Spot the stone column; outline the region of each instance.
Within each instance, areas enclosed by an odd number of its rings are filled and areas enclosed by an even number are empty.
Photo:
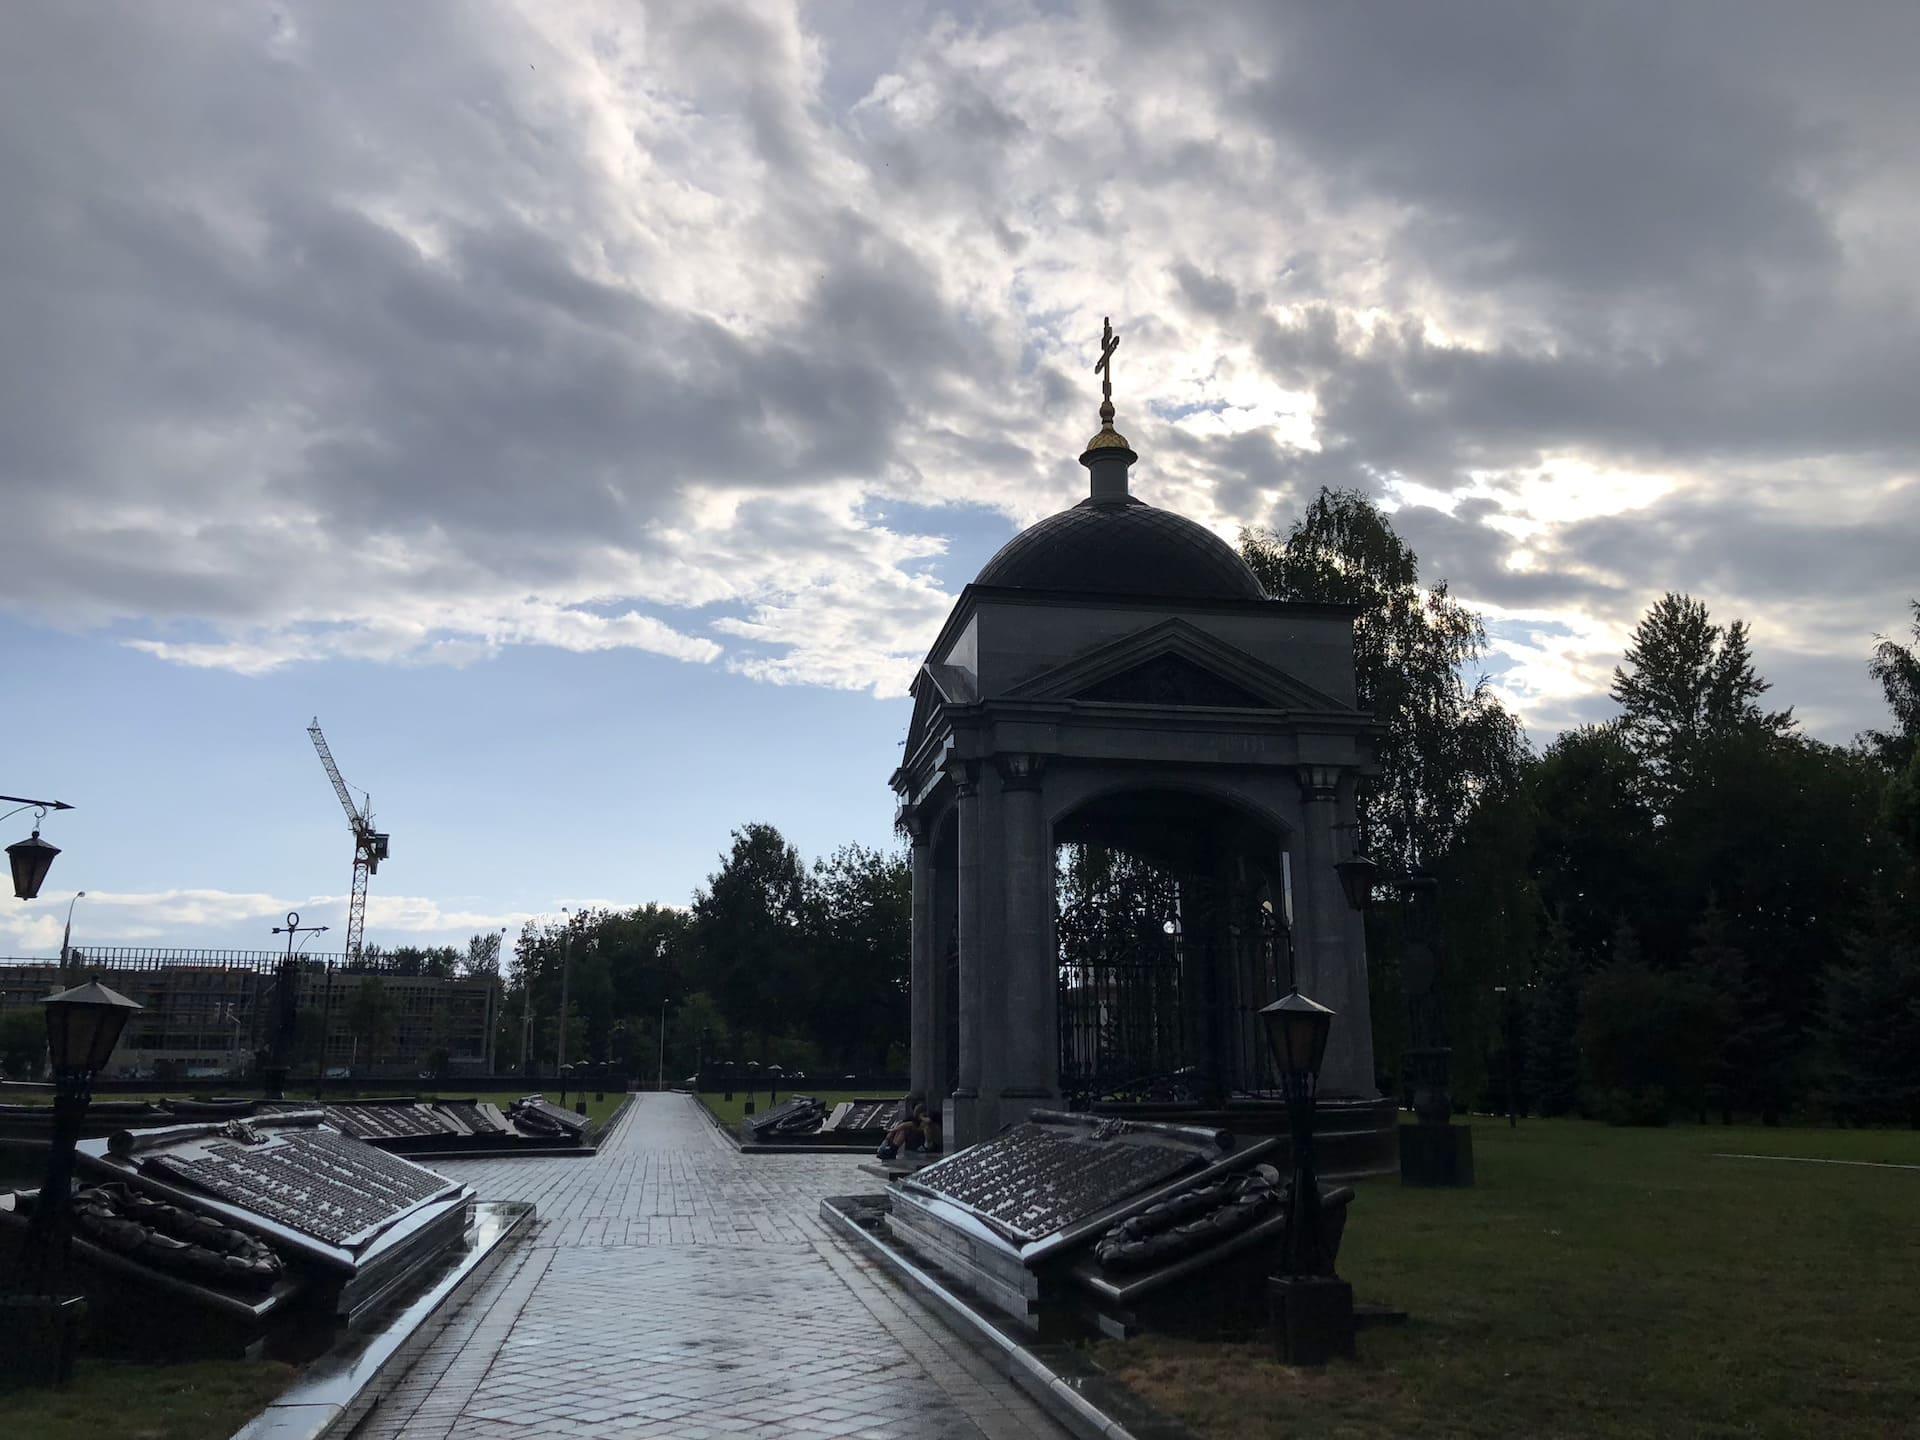
[[[931,847],[924,816],[909,808],[902,817],[911,838],[912,902],[910,965],[910,1088],[937,1104],[933,1098],[944,1077],[931,1070],[938,1052],[936,992],[942,987],[936,964]]]
[[[1046,819],[1041,786],[1044,756],[1015,752],[995,757],[1001,780],[1002,842],[1001,866],[1005,899],[999,994],[988,1001],[1000,1018],[997,1074],[983,1077],[983,1100],[990,1093],[995,1102],[994,1127],[1023,1119],[1032,1107],[1056,1105],[1058,1098],[1057,968],[1053,940],[1054,872],[1050,828]]]
[[[928,1068],[934,1080],[927,1102],[939,1114],[946,1096],[957,1082],[958,1054],[957,1036],[958,1016],[957,935],[958,931],[957,838],[950,844],[936,832],[933,850],[932,940],[931,953],[935,965],[934,1012],[934,1057]]]
[[[980,794],[978,761],[953,761],[948,772],[955,786],[958,830],[957,892],[959,929],[959,966],[958,1083],[944,1106],[944,1142],[950,1150],[964,1147],[978,1139],[978,1114],[982,1068],[984,967],[987,962],[983,894],[985,830],[984,797]]]
[[[1301,992],[1337,1012],[1319,1084],[1324,1095],[1373,1096],[1370,1020],[1363,954],[1350,948],[1354,917],[1334,866],[1340,857],[1335,830],[1339,808],[1342,771],[1332,766],[1303,766],[1300,770],[1303,821],[1294,879],[1296,905],[1300,912],[1296,936],[1297,979]]]

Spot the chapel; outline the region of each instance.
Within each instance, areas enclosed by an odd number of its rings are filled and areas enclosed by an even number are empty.
[[[912,684],[913,710],[902,760],[891,781],[912,847],[911,1067],[913,1088],[941,1113],[950,1149],[971,1143],[1041,1107],[1281,1129],[1279,1091],[1256,1013],[1293,984],[1338,1013],[1320,1083],[1324,1125],[1391,1131],[1394,1112],[1375,1087],[1363,918],[1348,905],[1334,864],[1352,850],[1356,783],[1372,766],[1373,719],[1356,707],[1352,608],[1272,600],[1234,548],[1210,529],[1135,494],[1136,453],[1114,424],[1111,327],[1102,341],[1100,427],[1079,458],[1090,479],[1085,499],[1015,535],[963,590]]]

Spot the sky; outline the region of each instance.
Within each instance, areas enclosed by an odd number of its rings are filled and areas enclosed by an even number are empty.
[[[1016,529],[1083,496],[1101,317],[1121,330],[1115,394],[1140,496],[1216,528],[1286,527],[1321,486],[1357,487],[1389,507],[1424,567],[1489,618],[1486,672],[1538,742],[1613,711],[1605,691],[1635,619],[1668,588],[1751,623],[1757,665],[1813,735],[1842,744],[1881,716],[1865,659],[1920,589],[1920,194],[1912,166],[1920,8],[1909,4],[1464,4],[826,3],[250,3],[0,8],[0,548],[0,791],[71,801],[43,832],[64,849],[40,901],[0,908],[0,955],[49,951],[76,889],[75,942],[266,947],[285,909],[340,929],[352,853],[347,827],[303,730],[314,715],[393,842],[371,891],[369,941],[436,944],[579,904],[685,903],[743,822],[773,822],[812,859],[843,843],[888,844],[905,687],[961,587]]]

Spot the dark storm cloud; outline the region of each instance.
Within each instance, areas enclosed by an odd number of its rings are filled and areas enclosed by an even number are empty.
[[[729,325],[596,266],[565,217],[600,180],[496,51],[516,46],[469,24],[461,8],[415,6],[396,16],[348,6],[297,10],[285,31],[225,11],[101,20],[67,11],[13,12],[0,69],[1,312],[0,471],[11,519],[4,593],[42,613],[272,623],[277,613],[320,618],[384,540],[408,554],[399,583],[413,596],[526,592],[578,577],[583,546],[623,546],[642,564],[692,486],[782,489],[877,475],[893,463],[895,428],[958,374],[990,365],[979,337],[917,256],[828,195],[779,217],[779,229],[813,261],[797,278],[801,302],[754,326]],[[783,38],[745,10],[729,21],[707,8],[683,54],[715,75],[766,75]],[[810,172],[794,97],[764,94],[746,117],[771,204]],[[81,72],[115,85],[116,124],[70,100]],[[293,545],[277,527],[286,515],[314,526]],[[409,46],[424,68],[404,80],[396,73]],[[546,62],[543,44],[522,34],[523,53]],[[719,247],[752,245],[751,236],[718,234]]]
[[[1563,528],[1555,539],[1558,552],[1610,572],[1639,590],[1671,583],[1666,577],[1685,576],[1686,583],[1711,591],[1797,602],[1831,597],[1842,579],[1846,592],[1861,597],[1895,597],[1920,586],[1920,486],[1889,491],[1855,518],[1819,512],[1816,506],[1796,517],[1745,504],[1738,483],[1703,494],[1681,491],[1645,509],[1576,522]]]
[[[947,598],[915,578],[938,538],[893,536],[863,519],[888,497],[1025,514],[1083,492],[1076,455],[1096,400],[1084,350],[1109,311],[1126,333],[1121,423],[1142,452],[1141,491],[1233,524],[1286,525],[1320,485],[1452,492],[1452,514],[1411,501],[1397,513],[1429,576],[1504,612],[1579,621],[1538,645],[1600,644],[1664,587],[1736,595],[1796,658],[1892,623],[1886,599],[1913,582],[1900,542],[1920,517],[1888,477],[1920,472],[1920,339],[1911,161],[1920,6],[1221,3],[997,4],[966,8],[657,3],[642,7],[12,8],[0,27],[0,458],[0,599],[65,622],[212,627],[239,647],[171,657],[244,666],[355,643],[392,658],[438,639],[599,645],[630,601],[693,614],[730,601],[768,679],[864,684],[921,643]],[[634,622],[622,636],[704,659],[712,648]],[[1864,682],[1831,702],[1834,727],[1872,718]],[[1554,504],[1555,467],[1590,478],[1581,505]],[[1583,714],[1587,697],[1541,693],[1543,715]]]

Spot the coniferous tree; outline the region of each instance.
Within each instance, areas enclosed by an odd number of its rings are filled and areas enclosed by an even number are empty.
[[[1623,926],[1615,958],[1604,970],[1588,977],[1582,1001],[1578,1039],[1593,1087],[1591,1108],[1615,1124],[1664,1124],[1676,1110],[1694,1110],[1700,1103],[1710,1047],[1701,1043],[1713,1030],[1712,1000],[1705,987],[1684,971],[1658,971],[1641,960],[1630,930]]]
[[[1732,1124],[1735,1111],[1777,1114],[1790,1083],[1791,1048],[1787,1028],[1744,952],[1733,940],[1727,914],[1714,900],[1693,930],[1689,959],[1694,973],[1712,994],[1717,1025],[1712,1040],[1713,1055],[1707,1071],[1707,1100],[1719,1110],[1723,1124]]]
[[[1920,948],[1889,913],[1882,912],[1868,929],[1849,944],[1847,961],[1828,968],[1822,1030],[1819,1099],[1832,1114],[1855,1123],[1904,1123],[1920,1129]]]
[[[1580,1019],[1582,978],[1580,968],[1571,952],[1564,927],[1556,916],[1549,922],[1543,944],[1539,970],[1528,996],[1525,1047],[1525,1085],[1534,1108],[1541,1116],[1567,1115],[1578,1106],[1581,1074],[1578,1035]]]
[[[1792,711],[1765,712],[1757,701],[1770,687],[1753,669],[1745,622],[1737,619],[1724,629],[1711,621],[1705,604],[1671,591],[1651,608],[1634,632],[1623,666],[1615,668],[1611,697],[1622,706],[1621,727],[1648,769],[1651,799],[1660,814],[1692,780],[1701,749],[1707,740],[1749,727],[1780,735],[1793,729]]]
[[[1617,725],[1586,726],[1560,735],[1531,769],[1527,780],[1534,823],[1533,868],[1541,900],[1561,921],[1574,954],[1592,967],[1604,963],[1619,914],[1645,912],[1663,884],[1658,855],[1655,817],[1647,798],[1645,768]]]

